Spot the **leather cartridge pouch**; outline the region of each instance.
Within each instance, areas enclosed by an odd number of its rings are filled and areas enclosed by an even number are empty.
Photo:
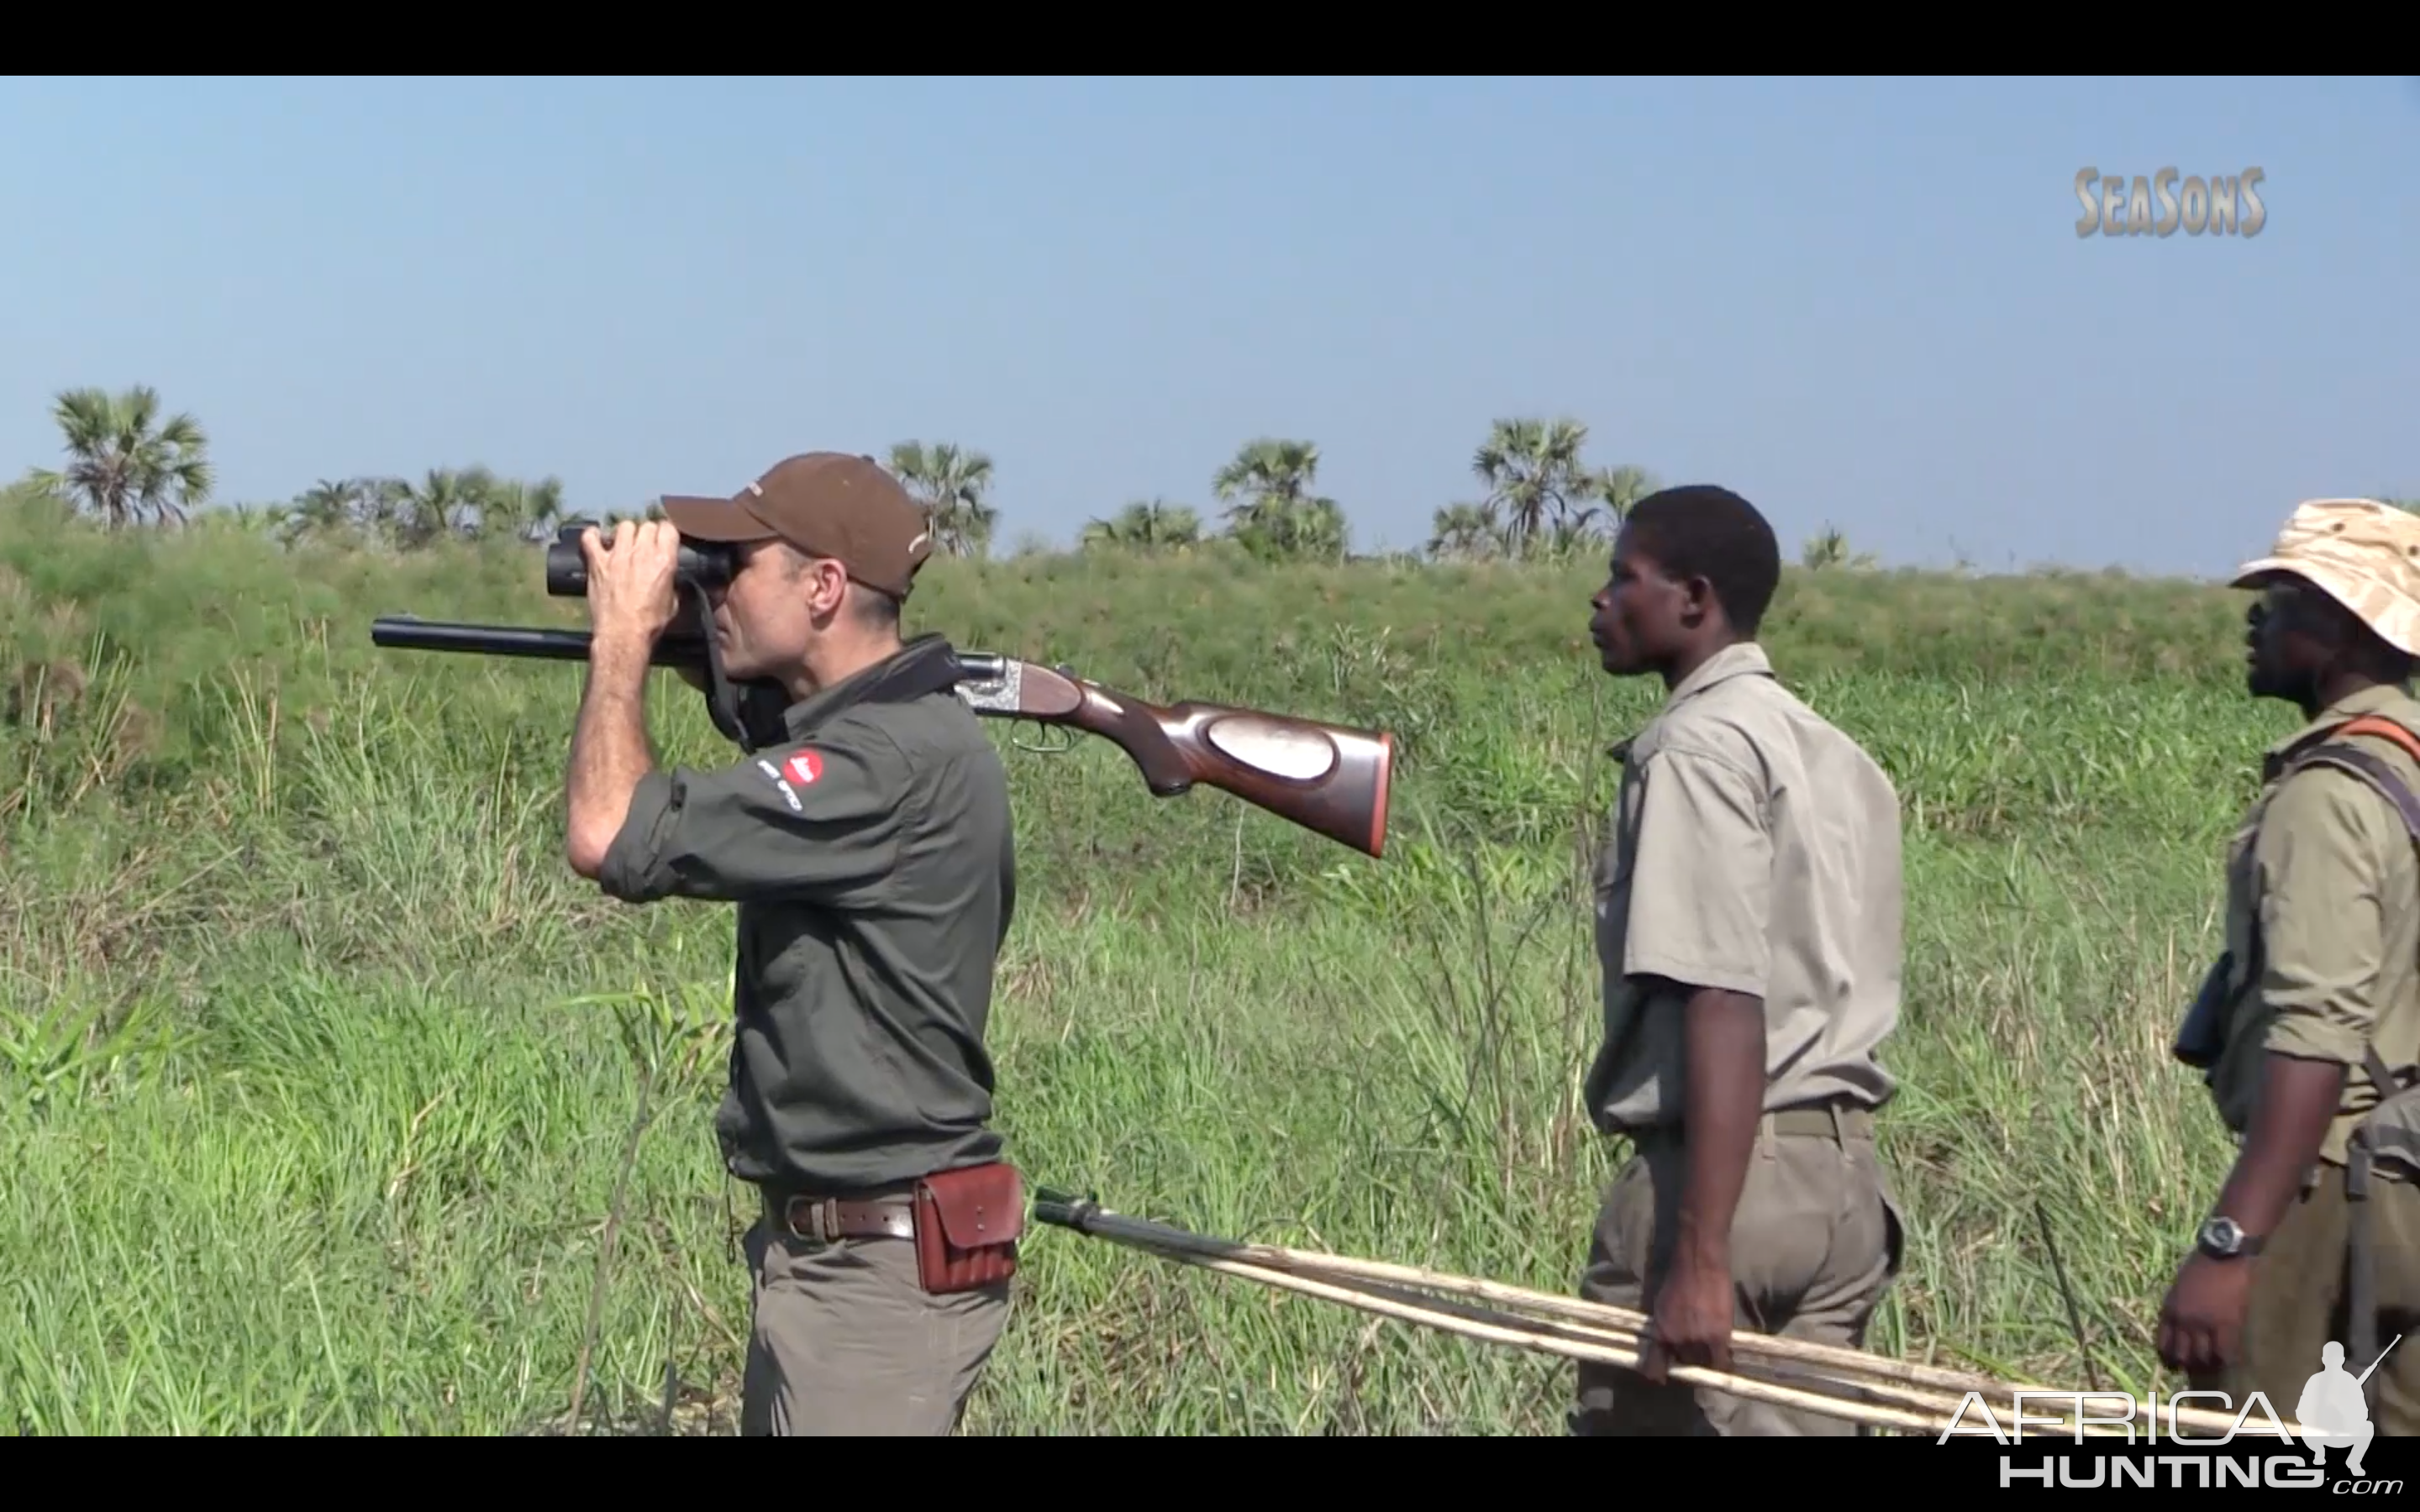
[[[916,1182],[914,1190],[914,1237],[920,1281],[928,1294],[944,1295],[971,1290],[1009,1279],[1016,1273],[1025,1206],[1019,1172],[1004,1162],[929,1174]]]

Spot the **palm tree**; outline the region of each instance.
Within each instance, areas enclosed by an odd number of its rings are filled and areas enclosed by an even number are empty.
[[[1286,544],[1290,554],[1297,558],[1341,563],[1348,556],[1349,533],[1347,522],[1340,503],[1331,498],[1318,497],[1300,502],[1290,523]]]
[[[1450,505],[1435,517],[1441,539],[1450,519],[1456,541],[1477,529],[1492,533],[1505,554],[1520,558],[1565,559],[1581,548],[1607,542],[1636,502],[1657,486],[1646,471],[1624,463],[1599,470],[1584,464],[1580,455],[1590,434],[1587,424],[1567,417],[1551,420],[1500,419],[1492,423],[1487,440],[1474,452],[1472,469],[1489,491],[1480,503]],[[1459,549],[1466,555],[1473,548],[1466,542]]]
[[[357,528],[365,510],[365,485],[359,480],[332,480],[324,478],[278,511],[280,534],[289,544],[302,539],[343,536]]]
[[[404,533],[402,517],[413,491],[412,486],[404,478],[385,476],[367,476],[347,480],[355,527],[368,538],[397,545]]]
[[[1636,466],[1624,464],[1610,467],[1593,474],[1591,481],[1593,494],[1609,517],[1611,524],[1618,529],[1634,504],[1657,489],[1658,484],[1652,474]]]
[[[494,482],[479,500],[479,533],[488,536],[511,536],[525,540],[544,538],[567,517],[564,501],[564,486],[559,478],[551,475],[533,484],[520,479]]]
[[[1214,494],[1230,505],[1223,515],[1231,523],[1231,535],[1253,554],[1267,560],[1310,556],[1342,558],[1347,533],[1342,511],[1335,500],[1311,494],[1320,459],[1317,444],[1305,440],[1261,438],[1249,442],[1213,478]]]
[[[1878,564],[1878,558],[1872,552],[1853,552],[1844,532],[1827,525],[1825,529],[1806,542],[1802,549],[1802,565],[1812,570],[1844,568],[1854,570],[1869,570]]]
[[[1156,500],[1127,503],[1113,518],[1091,520],[1083,530],[1078,545],[1084,548],[1108,548],[1153,553],[1164,549],[1184,550],[1201,542],[1200,516],[1191,508]]]
[[[1586,424],[1567,417],[1545,421],[1531,419],[1499,419],[1493,422],[1486,440],[1473,454],[1472,470],[1489,490],[1480,507],[1492,518],[1501,517],[1506,548],[1514,556],[1529,556],[1553,528],[1583,523],[1594,511],[1576,502],[1594,489],[1597,482],[1579,458],[1589,433]]]
[[[986,454],[946,442],[928,444],[912,440],[895,443],[892,450],[891,470],[917,495],[930,515],[936,548],[954,555],[985,556],[998,522],[999,511],[984,499],[994,480],[994,462]]]
[[[1430,557],[1436,559],[1475,559],[1492,554],[1501,536],[1488,509],[1484,504],[1463,502],[1436,509],[1433,517],[1433,533],[1426,547]]]
[[[149,386],[138,386],[114,395],[92,386],[57,393],[53,413],[62,431],[70,463],[62,472],[38,469],[29,480],[101,516],[113,530],[147,517],[184,520],[188,510],[207,502],[214,484],[214,470],[207,455],[208,440],[197,421],[185,411],[162,419],[159,394]]]
[[[490,469],[475,465],[469,468],[437,468],[427,471],[420,485],[399,482],[382,486],[382,512],[390,537],[405,550],[425,547],[445,536],[471,533],[473,511],[484,513],[484,506],[494,495],[498,483]]]

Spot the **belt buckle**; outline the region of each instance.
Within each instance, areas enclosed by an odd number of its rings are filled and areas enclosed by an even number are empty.
[[[830,1243],[838,1226],[831,1199],[792,1197],[783,1213],[785,1227],[793,1237],[803,1242],[817,1243]],[[799,1220],[802,1208],[809,1216],[809,1226],[802,1230]]]

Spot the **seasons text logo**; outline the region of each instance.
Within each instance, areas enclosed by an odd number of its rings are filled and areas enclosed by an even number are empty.
[[[2175,166],[2163,167],[2150,176],[2104,176],[2094,166],[2081,168],[2074,178],[2074,192],[2085,211],[2074,226],[2078,237],[2172,236],[2180,228],[2190,235],[2255,237],[2264,228],[2268,213],[2257,189],[2265,179],[2265,170],[2256,166],[2225,177],[2182,176]]]

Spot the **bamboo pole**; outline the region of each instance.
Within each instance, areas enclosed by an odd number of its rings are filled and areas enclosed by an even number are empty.
[[[1481,1340],[1544,1352],[1636,1367],[1637,1352],[1473,1319],[1433,1306],[1424,1306],[1373,1291],[1334,1285],[1274,1268],[1171,1250],[1168,1257],[1180,1262],[1342,1304],[1349,1307]],[[1895,1408],[1846,1401],[1838,1397],[1702,1367],[1674,1365],[1667,1373],[1672,1381],[1708,1386],[1746,1398],[1873,1425],[1937,1432],[1947,1419],[1920,1415]]]
[[[1215,1239],[1046,1193],[1037,1195],[1036,1217],[1185,1263],[1481,1340],[1637,1368],[1649,1319],[1637,1311],[1449,1273],[1273,1245]],[[1755,1376],[1674,1365],[1667,1377],[1748,1397],[1873,1425],[1939,1433],[1951,1424],[1967,1394],[1979,1397],[1993,1427],[2011,1431],[2018,1392],[2060,1395],[2047,1388],[1880,1357],[1867,1351],[1740,1331],[1730,1338],[1734,1362],[1761,1366]],[[2157,1412],[2155,1430],[2227,1434],[2236,1425],[2226,1414],[2170,1403]],[[2135,1429],[2126,1421],[2098,1417],[2070,1427],[2078,1436],[2127,1437]],[[1544,1315],[1528,1317],[1412,1295],[1408,1286]],[[2068,1414],[2049,1415],[2049,1402],[2026,1402],[2026,1427],[2066,1423]],[[2130,1396],[2133,1425],[2152,1418],[2152,1403]],[[1819,1385],[1834,1395],[1820,1395],[1769,1378],[1776,1375]],[[2096,1401],[2126,1394],[2091,1393]],[[1970,1411],[1962,1425],[1977,1427]]]

